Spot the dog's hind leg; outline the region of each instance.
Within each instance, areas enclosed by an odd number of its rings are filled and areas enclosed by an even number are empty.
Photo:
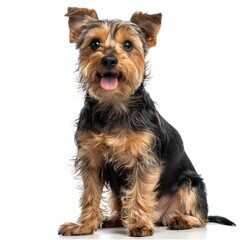
[[[205,227],[207,220],[207,206],[205,190],[198,186],[193,187],[188,183],[182,185],[180,189],[174,194],[168,197],[169,201],[164,200],[165,196],[159,199],[159,206],[155,208],[158,210],[160,214],[157,223],[158,225],[162,224],[169,227],[167,229],[176,230],[187,229],[195,227]]]
[[[188,215],[180,214],[171,218],[168,224],[168,229],[171,230],[180,230],[189,229],[195,227],[203,227],[206,225],[201,220],[196,217],[195,217]]]

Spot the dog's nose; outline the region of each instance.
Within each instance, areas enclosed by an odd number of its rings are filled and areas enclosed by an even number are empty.
[[[106,56],[102,58],[101,62],[104,67],[109,70],[116,66],[118,61],[116,57],[112,56]]]

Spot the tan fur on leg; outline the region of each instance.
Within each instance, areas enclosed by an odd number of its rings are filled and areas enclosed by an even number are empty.
[[[183,229],[188,229],[194,227],[204,227],[206,223],[206,219],[203,219],[201,212],[199,212],[197,206],[196,189],[187,183],[180,188],[178,192],[172,195],[166,195],[159,199],[157,204],[154,209],[153,215],[155,223],[160,224],[167,225],[169,229],[174,229],[178,230]]]
[[[132,173],[129,177],[129,180],[132,184],[129,190],[124,191],[125,196],[123,197],[123,201],[124,225],[128,227],[129,235],[132,236],[149,236],[153,234],[154,230],[154,225],[152,215],[153,208],[155,204],[156,198],[156,194],[154,191],[158,182],[160,175],[160,167],[156,166],[156,164],[151,164],[151,161],[145,164],[143,160],[142,162],[137,162],[135,167],[132,169]],[[147,160],[151,159],[150,154]]]
[[[81,205],[82,212],[77,222],[77,224],[73,223],[68,223],[60,226],[59,233],[66,236],[75,235],[82,235],[91,234],[101,225],[103,220],[102,211],[100,207],[101,196],[104,184],[100,177],[100,170],[95,167],[91,167],[89,164],[90,161],[86,161],[82,160],[80,169],[81,169],[84,190],[83,195],[80,201]]]

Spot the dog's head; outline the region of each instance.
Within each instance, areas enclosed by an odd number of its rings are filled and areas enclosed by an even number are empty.
[[[80,51],[79,60],[79,65],[80,79],[83,86],[91,97],[101,102],[126,99],[133,94],[138,89],[142,82],[144,77],[145,63],[145,58],[148,48],[155,46],[157,35],[159,31],[161,22],[161,13],[150,15],[140,12],[135,12],[132,16],[130,21],[114,20],[99,20],[97,14],[94,9],[78,8],[68,8],[68,12],[65,16],[69,17],[70,42],[75,44]]]

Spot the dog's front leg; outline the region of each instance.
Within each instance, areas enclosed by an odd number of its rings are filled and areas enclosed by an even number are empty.
[[[123,206],[123,217],[124,225],[128,228],[128,232],[130,236],[140,237],[149,236],[153,235],[154,231],[154,225],[152,217],[153,208],[156,202],[156,192],[154,191],[158,183],[160,176],[160,166],[154,161],[145,161],[143,158],[141,161],[137,161],[132,170],[128,180],[131,183],[129,189],[124,189]]]
[[[67,223],[62,225],[59,230],[59,234],[66,236],[81,235],[93,234],[97,229],[103,220],[102,211],[100,207],[101,196],[104,183],[101,178],[100,169],[92,166],[88,163],[85,163],[82,167],[82,172],[83,186],[84,188],[82,197],[80,201],[80,204],[82,211],[77,223]]]

